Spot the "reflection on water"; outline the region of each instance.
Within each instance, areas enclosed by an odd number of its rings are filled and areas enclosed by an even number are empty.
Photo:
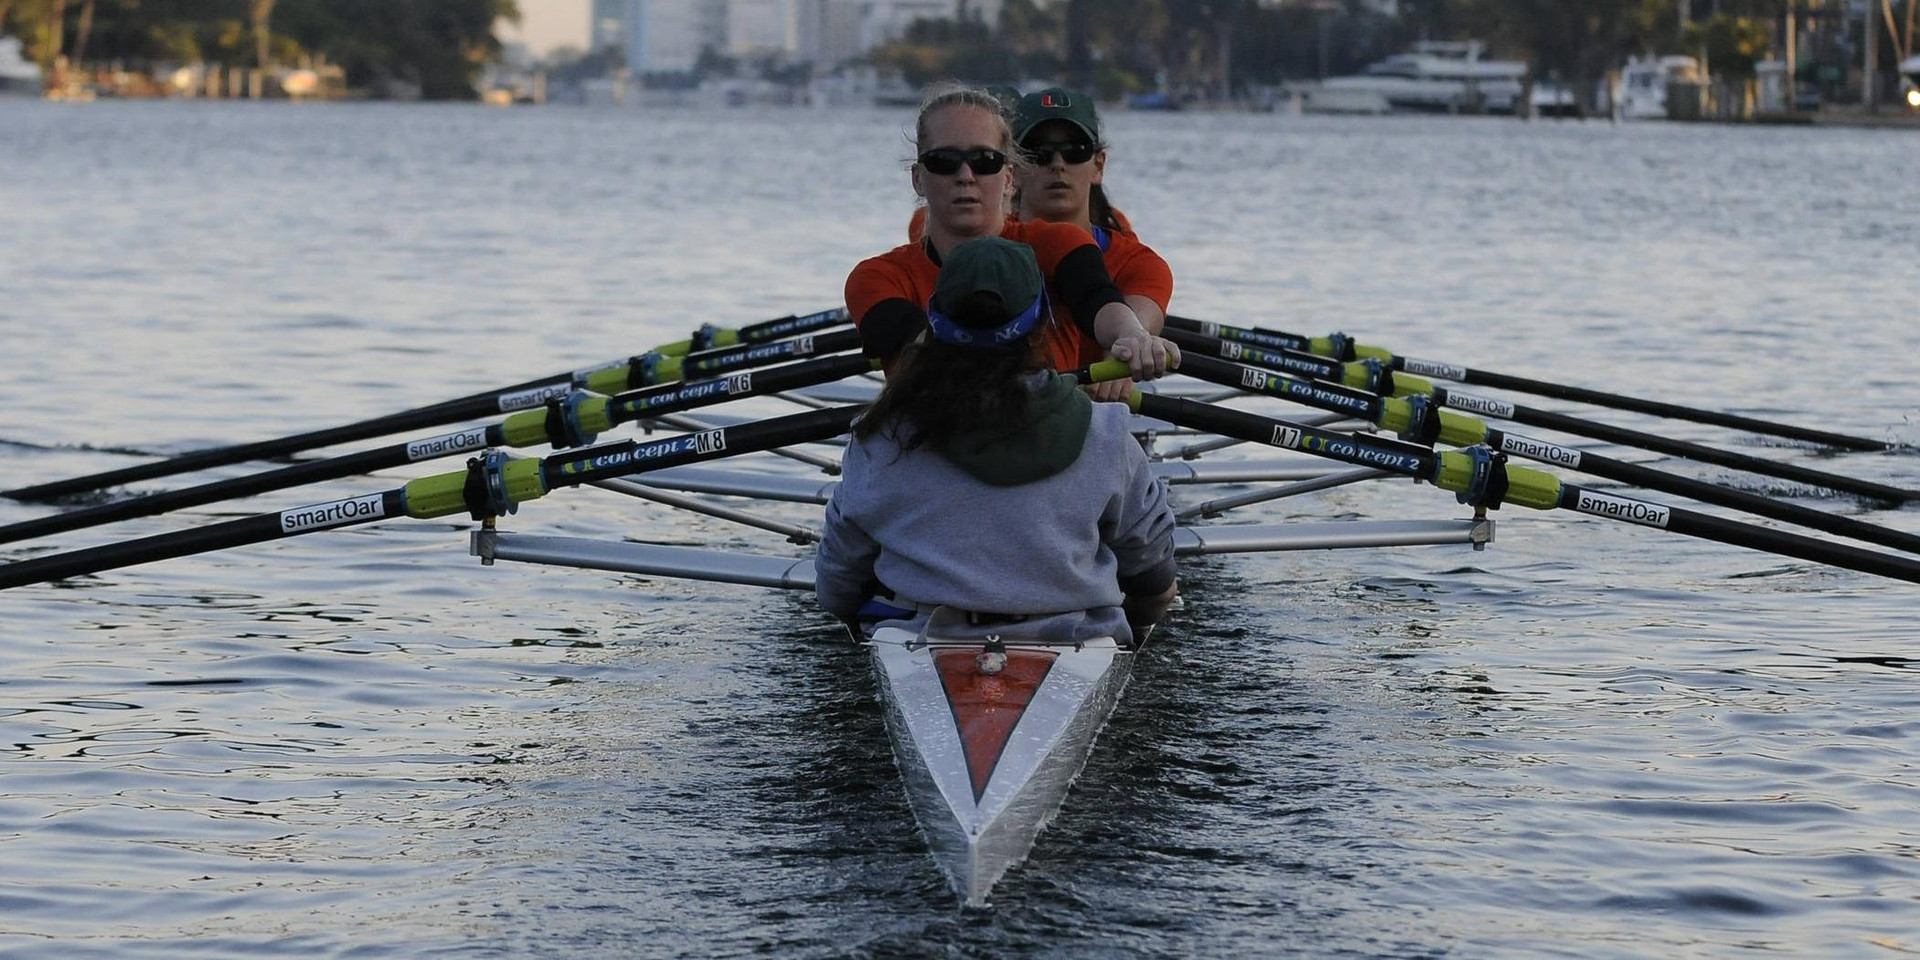
[[[888,749],[866,662],[799,596],[471,560],[462,522],[385,525],[275,542],[0,595],[0,956],[1059,954],[1401,956],[1863,954],[1917,949],[1913,587],[1596,520],[1507,509],[1491,550],[1423,549],[1204,559],[1187,566],[1185,607],[1142,655],[1132,686],[1068,804],[987,913],[960,913],[917,836]],[[295,432],[612,359],[710,322],[732,325],[833,305],[848,265],[902,239],[909,205],[902,113],[497,111],[444,107],[0,103],[0,334],[0,488],[106,469],[158,452]],[[1412,355],[1915,442],[1920,386],[1889,349],[1908,340],[1920,212],[1907,139],[1873,132],[1115,113],[1111,192],[1179,274],[1178,312],[1315,334],[1340,329]],[[507,528],[785,552],[776,538],[584,490],[531,503]],[[11,559],[390,487],[422,467],[4,547]],[[1917,485],[1915,451],[1840,456],[1621,413],[1596,418],[1904,486]],[[1241,518],[1454,516],[1450,496],[1390,483],[1249,510]],[[1603,451],[1920,533],[1920,517],[1599,444]],[[811,525],[819,508],[787,504],[766,512]],[[0,500],[0,524],[50,509]]]

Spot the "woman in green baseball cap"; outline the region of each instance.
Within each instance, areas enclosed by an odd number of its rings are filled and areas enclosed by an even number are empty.
[[[1080,638],[1109,635],[1123,642],[1162,615],[1175,594],[1171,509],[1130,429],[1130,411],[1119,404],[1093,404],[1071,376],[1050,372],[1032,335],[1051,314],[1045,280],[1030,246],[992,235],[959,242],[946,252],[927,310],[927,338],[908,346],[880,395],[853,430],[815,563],[816,593],[823,607],[843,619],[855,619],[875,596],[874,582],[884,586],[868,616],[891,619],[944,606],[967,612],[973,622],[1061,618],[1056,628]]]
[[[1013,110],[1013,132],[1027,162],[1016,176],[1015,214],[1020,220],[1072,223],[1093,235],[1108,272],[1147,332],[1157,335],[1162,329],[1173,288],[1173,275],[1165,260],[1137,238],[1128,222],[1109,203],[1103,184],[1108,145],[1102,137],[1100,120],[1092,99],[1080,91],[1054,87],[1021,96]],[[1121,380],[1095,385],[1092,389],[1099,400],[1122,400],[1132,390],[1132,382]],[[1083,339],[1079,346],[1081,363],[1096,362],[1102,355],[1098,345]]]

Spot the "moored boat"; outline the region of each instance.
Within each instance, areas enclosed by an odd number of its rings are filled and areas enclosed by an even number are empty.
[[[1484,46],[1476,41],[1419,43],[1409,52],[1395,55],[1368,67],[1361,75],[1329,78],[1307,89],[1304,109],[1310,112],[1375,113],[1393,111],[1456,113],[1513,113],[1520,107],[1526,63],[1484,59]]]
[[[1622,119],[1668,119],[1668,94],[1670,86],[1677,82],[1699,82],[1699,64],[1693,57],[1678,55],[1632,58],[1627,61],[1612,92],[1616,111]]]
[[[21,40],[10,36],[0,36],[0,95],[41,95],[43,87],[43,76],[40,67],[23,57]]]

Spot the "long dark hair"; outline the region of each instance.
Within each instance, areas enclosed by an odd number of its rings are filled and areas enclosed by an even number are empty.
[[[908,346],[878,397],[852,429],[854,437],[863,441],[885,430],[905,452],[926,445],[942,451],[958,436],[991,424],[1015,425],[1027,416],[1031,393],[1021,375],[1046,368],[1030,335],[1005,345],[983,348],[950,344],[927,338]]]
[[[1130,232],[1114,217],[1113,208],[1104,190],[1103,184],[1091,184],[1089,195],[1089,213],[1091,225],[1115,232],[1124,233]]]

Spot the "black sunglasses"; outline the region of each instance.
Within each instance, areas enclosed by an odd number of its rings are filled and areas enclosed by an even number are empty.
[[[946,176],[957,174],[963,162],[977,176],[989,176],[1001,172],[1008,163],[1007,155],[997,150],[984,148],[965,150],[953,148],[941,148],[927,151],[919,155],[918,161],[925,170],[935,175]]]
[[[1069,165],[1076,165],[1088,162],[1098,151],[1093,144],[1081,142],[1046,142],[1022,146],[1023,153],[1031,163],[1042,166],[1050,165],[1056,152]]]

